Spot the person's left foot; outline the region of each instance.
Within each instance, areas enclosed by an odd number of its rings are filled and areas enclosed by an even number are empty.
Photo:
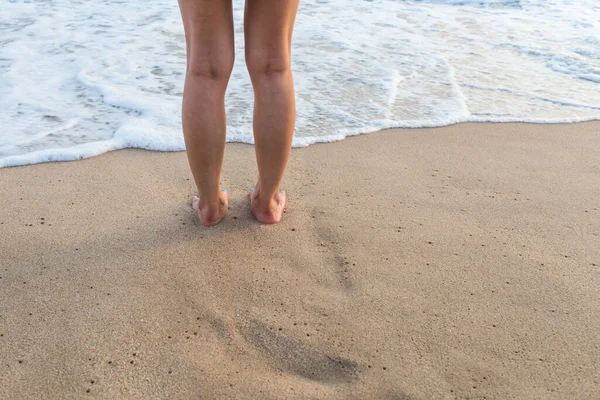
[[[227,213],[228,209],[228,193],[224,191],[220,193],[218,203],[211,205],[203,204],[202,200],[197,196],[193,196],[192,201],[192,208],[197,212],[200,219],[200,222],[203,226],[208,227],[213,226],[219,223]]]

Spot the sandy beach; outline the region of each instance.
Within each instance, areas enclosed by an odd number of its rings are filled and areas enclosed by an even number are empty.
[[[0,399],[599,399],[600,392],[600,122],[565,125],[462,124],[436,129],[390,130],[294,150],[284,183],[291,204],[279,226],[259,226],[249,213],[247,192],[257,177],[252,145],[227,144],[223,183],[231,195],[229,215],[218,227],[202,228],[189,204],[195,190],[185,154],[123,150],[80,161],[0,169]]]

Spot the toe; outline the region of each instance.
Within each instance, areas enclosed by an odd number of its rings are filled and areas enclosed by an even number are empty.
[[[229,193],[225,191],[223,192],[223,196],[225,203],[225,205],[228,205],[229,197]]]
[[[192,208],[197,211],[199,211],[198,204],[199,206],[199,197],[195,196],[193,196],[192,199]]]
[[[279,205],[282,209],[283,210],[286,208],[287,204],[287,195],[285,191],[280,191],[279,194]]]

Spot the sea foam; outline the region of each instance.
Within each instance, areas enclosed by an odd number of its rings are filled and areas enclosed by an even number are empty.
[[[301,1],[293,41],[293,69],[295,74],[297,117],[294,146],[304,146],[392,127],[435,127],[461,122],[573,122],[600,119],[600,3],[594,0],[424,0],[420,1],[366,0]],[[118,1],[51,0],[39,2],[13,0],[5,3],[0,11],[0,124],[0,167],[86,158],[108,151],[129,147],[166,151],[185,150],[179,116],[185,68],[185,41],[176,0]],[[234,1],[236,61],[226,97],[227,141],[252,143],[252,90],[243,59],[243,1]]]

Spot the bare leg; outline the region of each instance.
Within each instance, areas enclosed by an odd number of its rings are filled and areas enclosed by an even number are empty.
[[[258,183],[251,195],[251,209],[257,220],[263,223],[277,223],[281,220],[286,202],[285,192],[280,192],[280,185],[290,155],[295,119],[295,105],[293,80],[290,62],[292,32],[299,0],[247,0],[245,14],[245,30],[246,62],[252,82],[255,96],[253,125],[255,141],[255,148],[259,173]]]
[[[224,153],[226,129],[224,100],[225,92],[234,62],[234,38],[232,8],[231,0],[178,0],[185,29],[187,52],[187,66],[182,111],[182,121],[188,159],[200,197],[193,199],[192,204],[199,215],[201,223],[206,226],[216,225],[227,213],[227,194],[220,190],[220,177]]]

